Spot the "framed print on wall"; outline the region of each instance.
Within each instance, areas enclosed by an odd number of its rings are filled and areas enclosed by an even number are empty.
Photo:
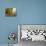
[[[38,25],[34,24],[36,25],[31,24],[33,25],[29,24],[22,24],[18,25],[18,32],[19,36],[18,34],[19,39],[19,43],[21,40],[25,40],[38,41],[46,41],[46,25],[42,24],[44,25],[40,25],[36,24]]]
[[[5,15],[8,16],[16,16],[16,8],[5,8]]]

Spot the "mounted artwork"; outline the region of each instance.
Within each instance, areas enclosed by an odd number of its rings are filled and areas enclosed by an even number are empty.
[[[5,15],[8,16],[16,16],[16,8],[6,8],[5,11]]]
[[[25,24],[25,25],[21,25],[22,24],[18,25],[18,33],[20,33],[20,35],[18,36],[19,37],[19,39],[21,39],[19,40],[20,41],[20,40],[24,40],[25,39],[25,40],[29,40],[29,39],[33,41],[46,41],[46,25],[27,25]],[[20,37],[19,36],[20,36]]]

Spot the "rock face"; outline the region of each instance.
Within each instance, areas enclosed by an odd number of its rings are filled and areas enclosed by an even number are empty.
[[[6,8],[5,11],[6,16],[16,16],[16,8]]]

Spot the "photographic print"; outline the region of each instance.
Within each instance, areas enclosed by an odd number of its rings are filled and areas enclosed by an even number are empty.
[[[8,16],[16,16],[16,8],[5,8],[5,15]]]

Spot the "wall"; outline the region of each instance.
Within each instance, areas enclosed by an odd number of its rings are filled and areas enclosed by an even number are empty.
[[[18,32],[17,28],[17,24],[46,24],[46,0],[0,0],[0,44],[5,44],[6,43],[7,45],[8,41],[7,37],[9,33],[10,32],[16,32],[17,33]],[[4,11],[6,7],[16,7],[17,9],[17,16],[15,17],[6,17]],[[16,41],[17,43],[17,40]]]

